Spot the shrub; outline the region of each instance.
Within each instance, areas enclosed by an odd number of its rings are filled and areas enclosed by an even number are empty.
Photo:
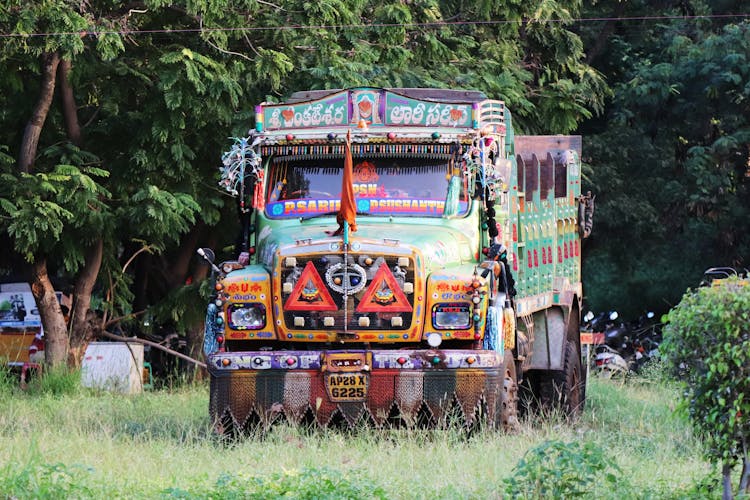
[[[559,441],[547,441],[529,450],[514,468],[512,475],[504,480],[505,493],[509,498],[524,499],[546,499],[591,496],[595,487],[608,484],[615,485],[617,481],[616,473],[620,472],[618,467],[606,459],[601,448],[590,442],[583,444],[579,442],[564,443]]]
[[[706,456],[711,460],[722,465],[725,497],[731,497],[731,472],[739,461],[743,464],[739,488],[745,494],[750,493],[750,463],[747,456],[750,451],[750,355],[750,285],[735,278],[714,286],[700,288],[686,293],[679,304],[669,314],[669,322],[665,329],[663,352],[673,374],[684,386],[682,407],[687,413],[697,433],[704,439]]]

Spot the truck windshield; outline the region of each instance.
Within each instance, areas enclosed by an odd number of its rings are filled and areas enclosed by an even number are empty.
[[[354,158],[353,184],[358,214],[377,216],[397,216],[442,217],[446,208],[446,198],[450,183],[455,194],[450,198],[455,206],[449,209],[450,215],[464,215],[468,209],[467,187],[462,177],[449,183],[451,177],[447,160],[404,158]],[[289,161],[279,158],[272,165],[268,184],[266,214],[274,218],[299,217],[312,217],[334,213],[339,211],[343,171],[343,158]]]

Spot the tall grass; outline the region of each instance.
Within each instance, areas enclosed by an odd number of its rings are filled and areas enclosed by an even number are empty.
[[[233,443],[224,443],[213,435],[208,420],[208,389],[203,384],[130,396],[72,388],[61,380],[44,382],[23,392],[10,380],[0,377],[0,496],[25,498],[264,498],[287,495],[292,498],[490,498],[525,495],[523,488],[509,489],[507,478],[514,475],[534,478],[531,458],[551,461],[538,450],[554,449],[572,477],[594,477],[588,486],[589,495],[600,498],[673,498],[702,497],[703,479],[714,472],[701,458],[699,445],[687,424],[673,413],[677,395],[670,386],[639,380],[623,383],[595,380],[590,381],[587,407],[579,421],[571,423],[557,415],[524,418],[519,433],[510,436],[487,430],[468,435],[458,430],[359,430],[348,432],[279,426],[267,434]],[[548,442],[581,443],[587,448],[548,446]]]

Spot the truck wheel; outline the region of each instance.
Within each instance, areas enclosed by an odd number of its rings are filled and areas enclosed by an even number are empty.
[[[580,316],[576,311],[576,315],[571,313],[568,323],[567,330],[567,335],[568,343],[572,343],[574,351],[577,352],[578,366],[580,395],[579,413],[585,408],[587,383],[587,371],[583,365],[581,348],[579,344],[570,339],[580,339]]]
[[[518,431],[520,426],[518,418],[518,387],[516,374],[515,363],[511,352],[506,349],[504,365],[505,365],[503,384],[501,408],[500,421],[504,432],[509,433]]]
[[[569,340],[565,344],[565,358],[563,370],[548,372],[539,382],[539,396],[542,404],[547,407],[558,408],[568,417],[577,417],[582,411],[584,400],[583,386],[584,382],[580,357],[575,343]]]
[[[568,417],[575,418],[581,413],[584,401],[583,384],[583,379],[585,375],[582,371],[580,357],[577,351],[576,344],[569,340],[565,344],[565,356],[563,370],[549,371],[535,370],[527,375],[529,392],[531,393],[531,406],[536,407],[541,410],[559,410]]]

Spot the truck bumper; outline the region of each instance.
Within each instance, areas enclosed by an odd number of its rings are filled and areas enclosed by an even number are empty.
[[[306,419],[325,427],[335,420],[352,427],[365,419],[379,427],[389,422],[402,422],[408,426],[423,422],[433,425],[444,425],[448,416],[457,410],[465,425],[471,425],[480,416],[493,425],[498,424],[504,399],[505,360],[501,354],[493,351],[462,350],[458,351],[422,350],[400,351],[275,351],[217,353],[209,357],[210,389],[210,415],[217,430],[223,432],[229,427],[243,429],[253,424],[267,426],[282,418],[296,425]],[[362,383],[363,390],[331,387],[348,382],[350,378],[353,383]]]

